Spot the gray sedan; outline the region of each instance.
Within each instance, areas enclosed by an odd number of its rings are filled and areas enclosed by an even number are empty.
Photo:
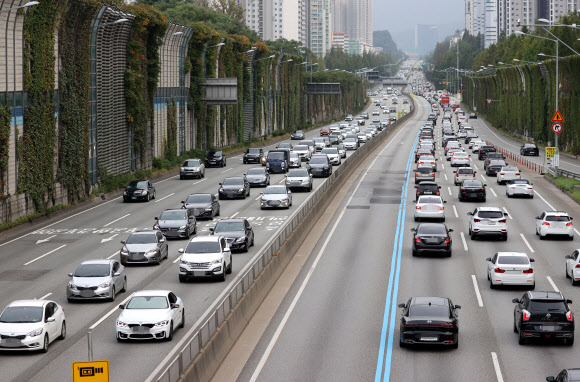
[[[289,208],[292,204],[292,194],[290,190],[284,185],[270,185],[261,193],[260,204],[261,209],[270,208]]]
[[[98,299],[105,299],[114,301],[117,292],[125,292],[127,289],[127,280],[124,266],[120,264],[117,260],[100,259],[84,261],[79,265],[74,273],[69,273],[68,276],[72,278],[67,285],[67,299],[69,302],[73,300]]]
[[[123,245],[120,254],[121,264],[126,265],[129,263],[138,264],[154,263],[159,265],[162,259],[168,257],[168,245],[164,236],[160,231],[138,231],[133,233],[132,233],[126,241],[120,241]]]
[[[305,169],[291,169],[286,176],[285,184],[288,189],[295,189],[299,188],[307,191],[311,191],[313,187],[313,178],[311,174]]]

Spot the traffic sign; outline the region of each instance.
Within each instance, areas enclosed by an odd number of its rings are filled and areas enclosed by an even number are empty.
[[[492,100],[493,99],[486,99],[487,103],[490,104],[491,104]]]
[[[558,122],[555,122],[552,126],[552,131],[555,133],[560,133],[562,130],[562,124]]]
[[[564,120],[559,110],[558,109],[552,119],[552,122],[564,122]]]
[[[109,382],[109,362],[106,360],[102,361],[80,362],[73,362],[72,366],[73,370],[73,382]]]

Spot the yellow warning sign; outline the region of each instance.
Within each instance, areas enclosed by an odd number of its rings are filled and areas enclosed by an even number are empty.
[[[558,109],[552,119],[552,122],[564,122],[564,120],[559,110]]]
[[[109,382],[109,362],[106,360],[102,361],[80,362],[75,362],[72,364],[73,372],[73,382]]]

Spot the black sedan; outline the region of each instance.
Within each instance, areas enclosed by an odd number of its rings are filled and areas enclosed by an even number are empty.
[[[459,188],[459,201],[464,201],[469,199],[473,199],[480,200],[486,202],[486,184],[485,184],[478,180],[464,180],[461,184]]]
[[[137,180],[129,182],[126,187],[123,194],[123,202],[136,201],[150,201],[151,199],[155,199],[156,195],[155,187],[151,181],[147,180]]]
[[[423,223],[416,228],[412,228],[413,238],[412,252],[413,256],[424,253],[442,253],[449,257],[452,255],[452,240],[449,234],[454,231],[452,229],[448,229],[446,225],[441,223]]]
[[[263,150],[260,148],[247,148],[243,156],[243,164],[252,163],[257,163],[259,164],[263,155]]]
[[[556,377],[552,376],[550,376],[546,377],[546,381],[551,382],[580,382],[580,368],[574,368],[572,369],[565,369],[560,372]]]
[[[185,209],[192,210],[196,219],[200,219],[204,218],[212,220],[215,216],[219,216],[220,212],[220,205],[214,194],[209,193],[205,194],[199,194],[192,194],[188,196],[186,200],[181,202],[182,204],[182,208]]]
[[[209,151],[206,156],[205,165],[207,167],[225,167],[226,165],[226,155],[221,151]]]
[[[250,185],[245,175],[241,177],[230,177],[225,179],[223,183],[219,183],[220,187],[218,191],[219,199],[238,198],[244,199],[248,196],[250,196]]]
[[[398,304],[398,307],[403,309],[400,325],[400,346],[404,347],[408,345],[418,344],[431,345],[439,345],[448,346],[452,348],[458,348],[458,311],[462,306],[454,305],[449,298],[439,297],[413,297],[405,303]]]
[[[469,118],[470,119],[477,119],[477,114],[475,113],[470,113]]]
[[[505,167],[507,165],[505,161],[503,160],[490,160],[486,167],[485,166],[486,174],[486,175],[490,176],[492,175],[497,176],[497,172],[501,171],[501,168]]]
[[[246,176],[251,188],[252,187],[265,187],[270,185],[270,175],[266,169],[262,167],[257,168],[252,168],[248,170]]]
[[[214,228],[210,228],[211,235],[219,235],[225,237],[226,240],[232,251],[236,251],[247,252],[249,247],[254,245],[254,232],[248,220],[241,218],[237,219],[220,219]]]
[[[313,176],[329,177],[332,173],[332,165],[329,160],[327,154],[314,154],[311,158],[308,164],[307,163],[307,168]]]
[[[305,139],[305,135],[303,131],[299,130],[298,130],[291,134],[291,140],[301,140]]]
[[[496,152],[496,148],[492,145],[483,145],[485,146],[481,146],[478,152],[478,159],[480,160],[484,160],[486,159],[488,154],[492,152]]]
[[[527,156],[539,156],[539,148],[534,144],[525,144],[520,147],[520,155]]]
[[[416,185],[415,187],[417,191],[416,192],[416,200],[418,200],[419,196],[424,195],[440,195],[440,190],[441,186],[438,186],[437,182],[427,181],[423,181]]]
[[[152,228],[156,230],[160,230],[165,237],[170,238],[184,238],[188,239],[190,235],[196,233],[196,221],[193,210],[189,209],[172,209],[163,211],[159,217],[155,217],[156,222]]]

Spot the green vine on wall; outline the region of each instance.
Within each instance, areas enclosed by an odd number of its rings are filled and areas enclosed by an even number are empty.
[[[177,117],[176,115],[177,111],[176,102],[172,99],[167,101],[167,133],[166,138],[164,144],[164,156],[166,160],[173,161],[177,156]]]
[[[5,196],[6,192],[6,188],[5,183],[9,157],[10,137],[11,107],[7,106],[0,105],[0,197]]]
[[[58,16],[58,0],[44,0],[37,5],[28,9],[24,21],[24,90],[28,93],[29,105],[24,111],[24,122],[22,146],[19,150],[20,154],[19,159],[18,191],[28,193],[32,199],[37,213],[45,210],[49,199],[53,197],[53,165],[54,161],[56,132],[55,127],[55,113],[56,109],[53,97],[55,85],[55,57],[54,50],[55,42],[54,33]]]

